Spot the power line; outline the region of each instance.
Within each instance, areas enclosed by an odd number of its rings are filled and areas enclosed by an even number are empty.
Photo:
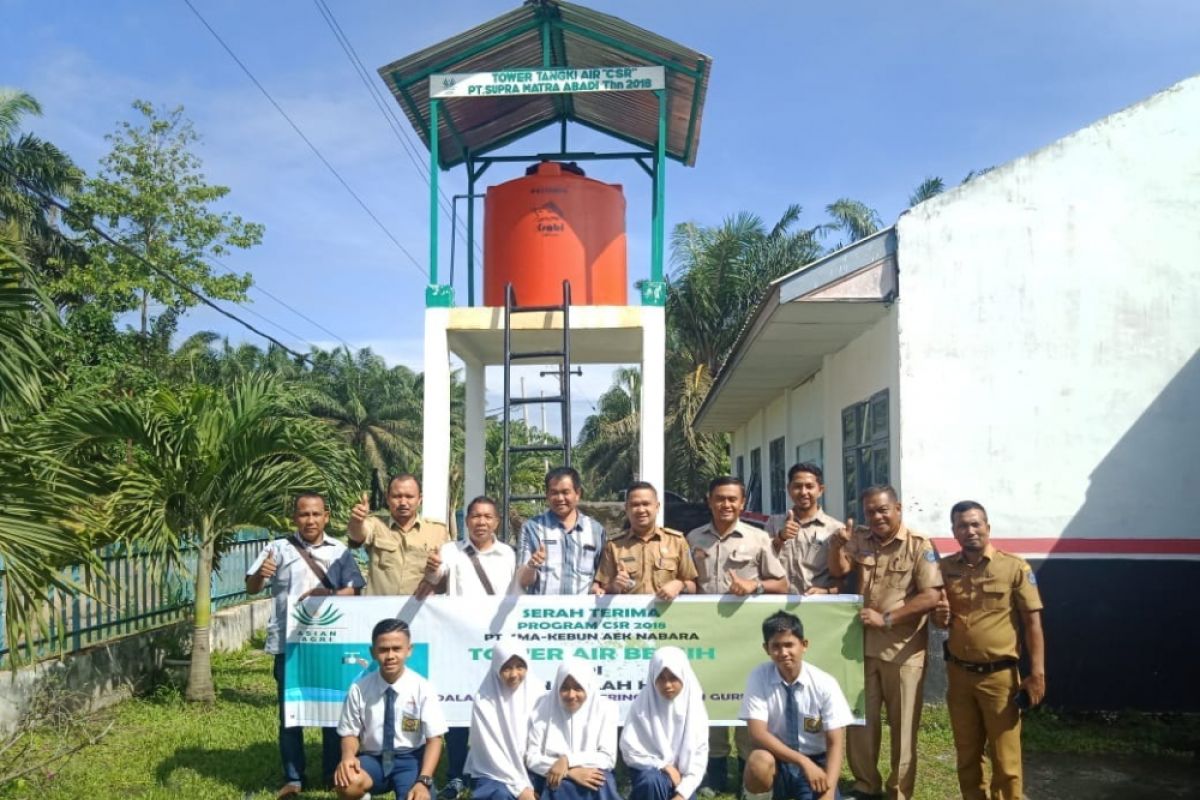
[[[143,256],[132,248],[116,239],[90,221],[79,218],[70,207],[30,184],[5,164],[0,163],[0,169],[29,192],[60,211],[73,227],[79,222],[110,244],[136,259],[145,266],[180,290],[192,296],[198,301],[239,324],[248,330],[276,345],[299,360],[311,363],[308,355],[297,352],[280,341],[224,308]]]
[[[325,0],[314,0],[314,4],[346,55],[359,78],[368,91],[377,107],[421,178],[430,185],[429,166],[419,157],[417,145],[413,142],[391,103],[382,94],[356,50]],[[439,187],[442,211],[453,218],[453,201],[448,197],[443,189]],[[455,232],[466,245],[466,236],[462,231],[463,223],[459,222]],[[483,255],[479,243],[475,242],[476,251]]]
[[[418,270],[428,279],[430,274],[411,253],[391,232],[347,182],[272,96],[203,16],[190,0],[182,0],[251,81],[317,157],[381,230],[409,259]]]
[[[351,345],[343,338],[318,322],[281,299],[259,285],[252,283],[251,289],[264,295],[276,303],[330,336],[349,349],[353,349]],[[237,274],[220,260],[210,256],[209,260],[213,262],[228,274]],[[303,341],[312,346],[317,347],[314,343],[301,337],[295,337],[299,340]],[[252,312],[250,308],[245,309]]]

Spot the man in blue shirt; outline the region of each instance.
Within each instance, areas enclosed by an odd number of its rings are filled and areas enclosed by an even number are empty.
[[[589,594],[606,542],[606,534],[600,523],[580,512],[577,507],[581,497],[581,480],[578,472],[570,467],[560,467],[550,471],[544,479],[549,510],[528,520],[522,528],[518,559],[517,580],[527,594]]]

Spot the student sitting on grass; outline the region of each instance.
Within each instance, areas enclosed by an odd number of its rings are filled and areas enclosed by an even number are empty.
[[[427,680],[404,665],[412,650],[409,626],[399,619],[385,619],[376,624],[372,632],[372,654],[379,665],[378,671],[369,673],[356,680],[348,692],[337,729],[341,742],[342,759],[335,773],[334,784],[340,800],[357,800],[367,794],[394,792],[397,800],[430,800],[433,775],[442,751],[443,736],[447,729],[437,693]]]
[[[537,700],[544,693],[528,673],[528,656],[523,646],[515,642],[505,641],[493,645],[490,668],[478,691],[472,711],[470,731],[470,747],[464,771],[472,778],[472,800],[536,800],[538,793],[524,763],[532,710]]]
[[[632,784],[629,800],[691,800],[705,775],[708,757],[709,718],[703,702],[703,692],[683,650],[668,645],[657,650],[651,661],[645,685],[631,707],[620,740],[620,753],[629,770]]]
[[[837,785],[845,747],[845,727],[854,721],[849,706],[839,685],[831,675],[802,661],[808,645],[800,618],[779,610],[767,618],[762,625],[764,649],[773,662],[758,666],[749,675],[739,717],[746,721],[754,749],[748,756],[744,776],[743,800],[789,800],[837,800],[840,796]]]
[[[572,658],[563,662],[558,669],[551,692],[542,697],[535,706],[526,751],[526,763],[533,773],[546,777],[546,786],[541,795],[542,800],[619,800],[613,774],[616,756],[618,711],[614,703],[599,694],[595,672],[589,662]]]

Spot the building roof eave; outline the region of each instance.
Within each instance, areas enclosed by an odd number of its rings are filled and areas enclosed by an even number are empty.
[[[697,413],[692,426],[701,433],[729,432],[748,421],[759,408],[786,389],[797,385],[819,371],[823,357],[837,352],[882,319],[898,294],[895,229],[889,228],[775,280],[753,314]]]

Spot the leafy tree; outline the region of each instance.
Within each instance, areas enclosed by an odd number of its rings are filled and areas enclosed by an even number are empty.
[[[95,403],[79,402],[59,411],[52,438],[59,451],[99,470],[109,487],[103,503],[111,530],[122,540],[144,546],[159,563],[179,564],[186,549],[194,548],[197,554],[193,619],[193,646],[186,696],[190,700],[211,702],[214,698],[210,658],[211,578],[221,556],[243,525],[287,530],[287,510],[296,493],[305,490],[319,490],[334,503],[354,495],[358,470],[351,451],[323,423],[299,413],[285,388],[260,376],[237,381],[227,389],[199,385],[181,388],[161,388],[148,395]],[[130,455],[104,458],[105,445],[131,444]]]
[[[943,180],[940,177],[932,176],[925,179],[913,192],[910,196],[908,201],[909,207],[916,205],[942,193],[945,188]]]
[[[176,310],[188,309],[199,301],[145,264],[150,262],[186,286],[214,298],[241,302],[252,280],[249,275],[215,274],[205,258],[227,254],[230,248],[248,248],[260,243],[264,227],[227,212],[216,212],[210,207],[230,193],[227,187],[205,183],[199,157],[190,150],[200,139],[181,107],[159,112],[141,99],[132,105],[141,116],[139,124],[123,121],[116,132],[107,136],[113,150],[101,160],[101,173],[88,181],[74,206],[84,220],[98,222],[129,251],[112,245],[89,230],[84,232],[90,256],[87,266],[71,270],[54,290],[75,292],[117,313],[140,309],[140,333],[149,333],[151,300]]]

